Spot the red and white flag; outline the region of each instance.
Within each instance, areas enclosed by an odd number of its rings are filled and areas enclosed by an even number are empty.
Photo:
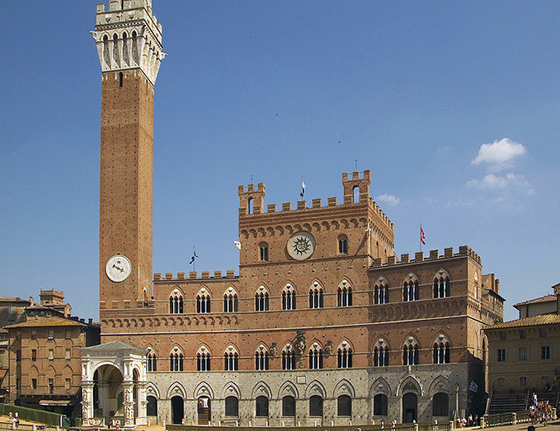
[[[420,239],[421,243],[425,245],[425,234],[423,230],[422,226],[420,226]]]

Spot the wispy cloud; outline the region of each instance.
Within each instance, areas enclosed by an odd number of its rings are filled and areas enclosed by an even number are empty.
[[[523,175],[517,175],[511,172],[503,176],[499,176],[492,174],[488,174],[484,176],[482,180],[474,179],[466,183],[470,187],[485,188],[502,189],[510,185],[528,187],[528,183]]]
[[[514,158],[515,158],[526,153],[526,148],[520,143],[515,142],[508,138],[502,138],[501,140],[490,143],[482,144],[479,149],[477,157],[472,160],[472,164],[478,164],[485,163],[493,173],[506,168],[512,167]]]
[[[386,193],[377,197],[377,201],[382,202],[390,206],[395,206],[399,204],[401,200],[397,197]]]

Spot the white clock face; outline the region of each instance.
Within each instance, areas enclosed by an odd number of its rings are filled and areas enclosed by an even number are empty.
[[[304,260],[308,258],[313,254],[316,244],[315,239],[311,233],[304,231],[300,231],[289,238],[287,245],[287,250],[289,255],[293,258],[297,260]]]
[[[131,272],[132,266],[130,260],[126,256],[117,254],[108,259],[106,266],[106,273],[109,279],[114,282],[121,282],[127,279]]]

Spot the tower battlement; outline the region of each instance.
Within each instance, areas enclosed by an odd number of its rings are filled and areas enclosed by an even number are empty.
[[[156,16],[152,13],[151,0],[110,0],[108,11],[104,3],[97,4],[95,31],[91,32],[96,42],[101,67],[103,72],[140,68],[148,78],[152,84],[155,84],[161,61],[166,55],[162,50],[162,25],[157,20]]]
[[[225,275],[223,275],[222,271],[214,271],[212,275],[210,271],[202,271],[200,277],[198,277],[198,273],[195,271],[191,271],[187,274],[184,272],[177,272],[176,277],[172,272],[168,272],[162,275],[161,273],[154,273],[153,276],[154,281],[172,280],[177,281],[187,280],[194,281],[207,281],[212,279],[217,280],[228,279],[232,279],[236,278],[234,270],[227,270]]]
[[[371,181],[371,174],[369,170],[365,170],[360,178],[360,172],[353,172],[351,178],[349,173],[342,173],[342,181],[344,193],[342,204],[338,204],[337,197],[328,197],[326,206],[324,206],[321,198],[312,199],[310,207],[306,200],[300,200],[296,202],[296,208],[292,208],[292,202],[283,202],[279,210],[276,204],[269,204],[265,206],[264,200],[265,192],[265,187],[264,183],[259,183],[255,188],[255,184],[250,184],[246,187],[242,185],[238,186],[238,194],[240,199],[239,212],[239,217],[247,217],[266,214],[289,213],[294,214],[299,211],[305,211],[323,208],[339,208],[350,207],[356,204],[369,204],[371,210],[379,219],[384,224],[391,230],[394,230],[394,225],[388,217],[374,200],[369,195],[369,188]],[[354,199],[356,189],[358,189],[358,199]]]
[[[478,263],[481,264],[481,257],[468,246],[459,246],[459,253],[454,253],[454,249],[452,247],[444,249],[444,254],[440,255],[438,249],[430,250],[429,255],[426,257],[423,252],[416,252],[413,259],[411,259],[409,254],[401,254],[401,258],[400,260],[395,256],[390,256],[385,263],[380,257],[373,260],[372,268],[386,267],[417,263],[442,259],[447,259],[462,256],[469,256]]]

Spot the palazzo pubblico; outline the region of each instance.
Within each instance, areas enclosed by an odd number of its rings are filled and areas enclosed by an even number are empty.
[[[371,171],[342,173],[342,199],[298,201],[294,208],[291,203],[265,204],[265,184],[239,186],[238,226],[240,258],[238,271],[152,273],[152,185],[154,84],[163,55],[161,41],[162,27],[153,13],[151,0],[121,0],[97,5],[95,39],[102,71],[101,97],[100,288],[101,345],[83,349],[82,402],[84,425],[118,418],[123,425],[141,425],[156,421],[170,423],[275,426],[336,425],[448,420],[455,414],[484,413],[485,375],[487,342],[482,329],[503,319],[503,299],[499,293],[499,283],[493,274],[483,275],[481,259],[469,246],[396,256],[394,249],[394,225],[370,196]]]

